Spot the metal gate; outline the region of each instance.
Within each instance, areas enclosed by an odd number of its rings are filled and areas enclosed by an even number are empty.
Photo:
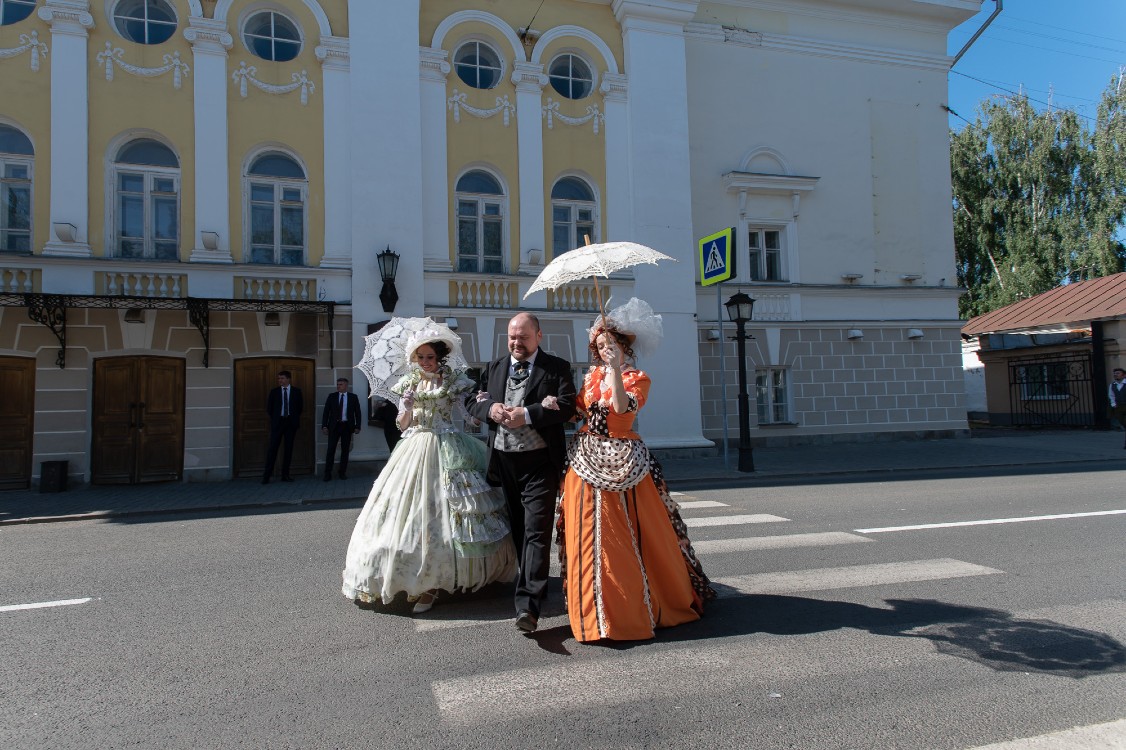
[[[1009,361],[1010,409],[1013,424],[1028,426],[1093,426],[1095,422],[1091,376],[1092,366],[1090,353],[1079,352],[1053,355],[1044,355]]]

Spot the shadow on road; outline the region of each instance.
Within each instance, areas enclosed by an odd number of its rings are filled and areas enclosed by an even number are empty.
[[[710,613],[697,623],[657,633],[661,642],[677,642],[763,633],[778,635],[812,634],[847,628],[866,630],[874,635],[930,639],[939,652],[969,660],[998,671],[1016,671],[1079,678],[1100,674],[1126,672],[1126,646],[1106,634],[1044,620],[1020,620],[1001,610],[957,605],[933,600],[886,600],[890,608],[880,608],[847,602],[774,595],[755,595],[722,599],[710,606]],[[605,647],[616,649],[636,648],[648,642],[628,643],[602,642]]]

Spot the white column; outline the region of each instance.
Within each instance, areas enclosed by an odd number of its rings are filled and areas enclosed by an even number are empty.
[[[668,0],[656,5],[647,0],[614,0],[613,9],[624,32],[625,72],[629,82],[626,119],[631,186],[632,236],[614,239],[630,239],[655,248],[678,259],[680,263],[636,268],[635,291],[663,316],[664,342],[657,353],[640,363],[653,377],[653,388],[640,426],[650,448],[711,446],[702,436],[697,338],[691,184],[686,59],[683,29],[695,14],[697,0]]]
[[[43,255],[90,257],[89,233],[89,149],[87,68],[88,30],[94,26],[88,0],[47,0],[38,12],[39,17],[49,24],[52,38],[49,63],[51,71],[50,202],[51,239],[44,246]]]
[[[234,44],[224,21],[192,16],[183,36],[192,44],[193,62],[195,157],[195,232],[193,248],[189,260],[195,262],[232,263],[231,223],[229,216],[228,122],[227,105],[227,51]]]
[[[451,69],[446,50],[422,47],[419,52],[419,67],[422,135],[423,228],[424,265],[427,270],[451,271],[453,267],[450,259],[449,220],[450,205],[449,200],[447,142],[447,77]]]
[[[620,74],[605,74],[599,90],[603,93],[605,119],[604,126],[606,174],[605,210],[607,234],[605,241],[616,241],[630,236],[632,220],[632,191],[629,155],[629,136],[627,98],[627,77]]]
[[[375,3],[370,0],[349,0],[350,37],[365,40],[351,51],[351,106],[350,113],[352,197],[353,294],[354,316],[363,324],[391,317],[381,309],[378,295],[382,285],[374,256],[388,246],[401,255],[396,283],[399,299],[394,316],[415,316],[423,313],[422,232],[423,221],[421,99],[418,65],[419,12],[420,0]]]
[[[542,63],[515,62],[512,80],[516,88],[518,149],[520,264],[524,267],[530,267],[534,270],[542,266],[546,256],[545,215],[543,155],[542,90],[547,81]],[[529,253],[533,250],[539,250],[539,259],[534,263]]]
[[[349,39],[336,37],[322,37],[320,46],[316,47],[316,56],[322,63],[324,114],[324,196],[325,218],[324,255],[320,263],[321,267],[350,268],[352,264],[352,219],[350,144],[351,128],[349,120],[350,88]]]

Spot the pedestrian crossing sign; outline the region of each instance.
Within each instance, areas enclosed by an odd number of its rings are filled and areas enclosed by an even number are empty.
[[[701,239],[698,244],[701,286],[707,286],[729,280],[735,276],[735,243],[736,231],[735,227],[730,227]]]

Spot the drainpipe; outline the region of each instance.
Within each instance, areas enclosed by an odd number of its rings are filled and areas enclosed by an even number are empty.
[[[996,4],[995,9],[973,36],[969,39],[960,51],[956,54],[950,67],[952,69],[986,29],[1001,12],[1003,7],[1003,0],[995,0]]]

